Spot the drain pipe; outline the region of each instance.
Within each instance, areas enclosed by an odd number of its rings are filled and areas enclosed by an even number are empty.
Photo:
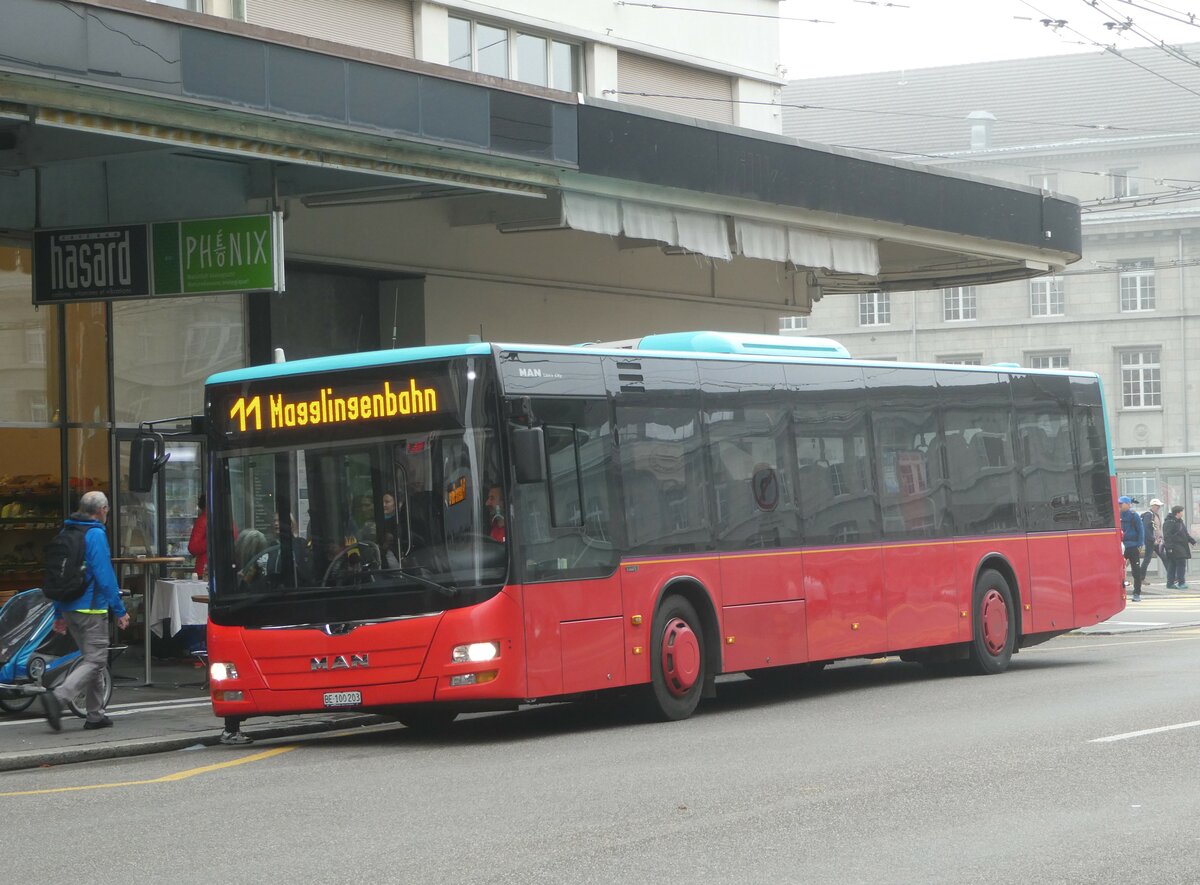
[[[1177,235],[1178,249],[1177,255],[1179,276],[1180,314],[1180,331],[1182,359],[1182,378],[1183,440],[1183,452],[1191,452],[1190,437],[1190,425],[1188,385],[1188,348],[1186,324],[1187,318],[1187,298],[1185,286],[1186,273],[1184,263],[1184,255],[1183,234],[1181,230]]]

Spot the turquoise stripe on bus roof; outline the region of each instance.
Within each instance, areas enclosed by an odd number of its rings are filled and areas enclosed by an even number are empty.
[[[267,364],[219,373],[208,378],[206,384],[220,384],[287,376],[309,372],[328,371],[413,362],[472,355],[488,355],[493,347],[506,351],[553,354],[582,354],[628,358],[634,355],[676,359],[707,359],[823,365],[831,362],[829,357],[784,353],[705,353],[675,350],[629,349],[574,345],[470,342],[328,356],[277,364]],[[836,364],[843,365],[930,368],[949,371],[1036,374],[1098,378],[1098,373],[1076,369],[1037,369],[1004,365],[974,365],[889,361],[868,358],[836,357]]]
[[[212,375],[205,382],[209,385],[261,380],[307,373],[326,372],[457,357],[491,355],[491,344],[472,342],[452,345],[437,345],[327,356],[281,363],[272,363],[223,372]]]
[[[658,333],[645,336],[639,342],[638,349],[693,353],[697,354],[780,355],[849,359],[851,354],[844,346],[832,339],[803,336],[788,337],[775,335],[705,331]]]

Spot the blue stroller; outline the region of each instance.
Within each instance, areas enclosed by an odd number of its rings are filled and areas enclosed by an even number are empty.
[[[10,713],[20,713],[29,708],[39,694],[59,684],[83,658],[70,636],[53,632],[54,606],[37,588],[15,594],[0,610],[0,708]],[[83,692],[68,701],[69,708],[78,716],[85,717]],[[103,669],[105,705],[111,697],[112,683],[110,668]]]

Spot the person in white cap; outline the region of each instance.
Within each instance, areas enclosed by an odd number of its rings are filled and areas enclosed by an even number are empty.
[[[1149,509],[1143,512],[1141,516],[1144,528],[1145,542],[1144,553],[1141,565],[1141,576],[1143,584],[1147,583],[1148,566],[1152,558],[1157,555],[1162,563],[1165,571],[1167,564],[1163,531],[1163,517],[1161,510],[1164,505],[1160,499],[1154,497],[1149,504]]]

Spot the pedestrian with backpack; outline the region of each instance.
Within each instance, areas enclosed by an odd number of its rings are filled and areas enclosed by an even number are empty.
[[[108,666],[109,631],[108,616],[112,611],[120,628],[127,627],[130,619],[121,600],[104,527],[109,511],[109,499],[100,491],[89,491],[81,497],[78,511],[65,520],[63,529],[47,547],[43,594],[54,602],[56,618],[54,629],[60,633],[69,632],[81,652],[81,661],[56,688],[41,695],[45,715],[52,730],[61,731],[61,709],[66,700],[85,692],[86,719],[84,729],[110,728],[114,723],[105,715],[102,670]]]

